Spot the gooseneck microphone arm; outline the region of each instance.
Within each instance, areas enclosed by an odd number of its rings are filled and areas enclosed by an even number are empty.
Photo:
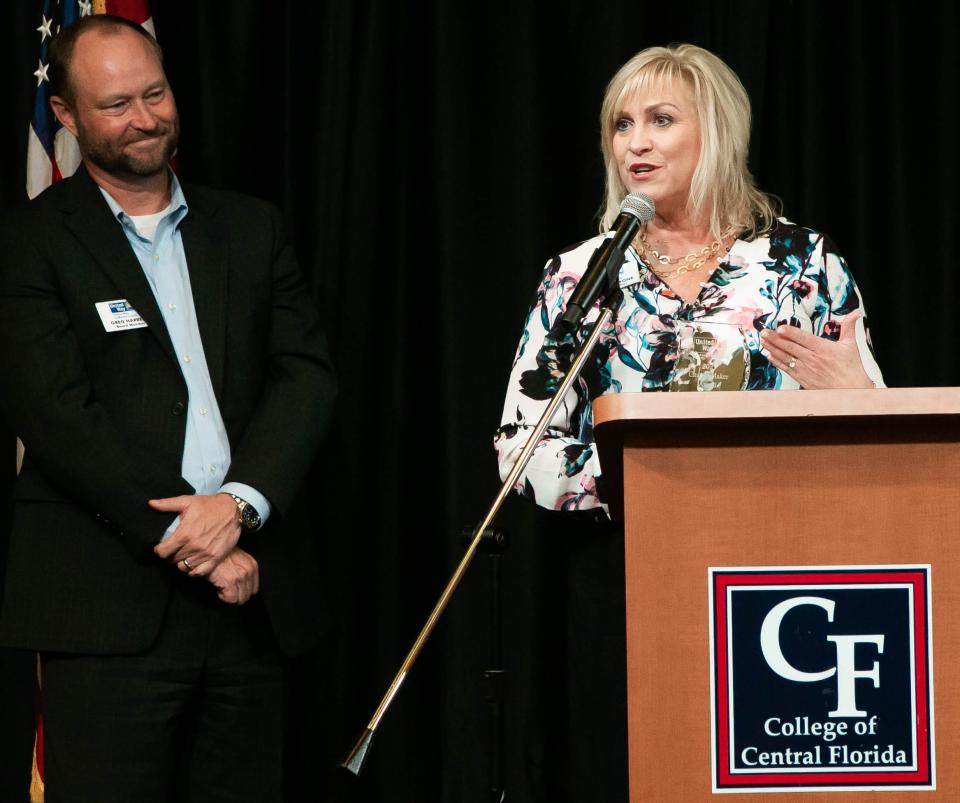
[[[622,300],[622,292],[599,281],[595,295],[603,292],[605,296],[598,319],[576,353],[563,379],[528,438],[516,461],[505,479],[484,518],[476,528],[465,553],[441,594],[364,730],[341,765],[355,775],[359,775],[365,762],[375,732],[452,597],[474,557],[485,532],[491,524],[529,462],[549,424],[569,389],[579,376]],[[653,202],[643,196],[650,209],[648,220],[653,217]],[[601,276],[607,276],[609,260],[600,269]],[[582,312],[572,327],[578,327],[583,317]],[[622,246],[624,250],[632,238],[631,233]],[[622,240],[626,233],[620,236],[619,228],[615,238]]]

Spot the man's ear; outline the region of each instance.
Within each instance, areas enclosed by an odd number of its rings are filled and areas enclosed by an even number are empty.
[[[49,102],[52,110],[59,122],[75,136],[77,136],[77,130],[74,115],[71,109],[63,98],[55,95],[51,97]]]

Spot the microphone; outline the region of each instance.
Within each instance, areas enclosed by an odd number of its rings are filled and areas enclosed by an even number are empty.
[[[622,202],[619,215],[612,228],[613,236],[604,240],[591,257],[586,270],[570,297],[560,323],[568,332],[578,326],[598,296],[607,289],[613,277],[623,264],[625,252],[641,225],[653,219],[655,211],[655,203],[650,197],[642,193],[636,192],[627,195]]]

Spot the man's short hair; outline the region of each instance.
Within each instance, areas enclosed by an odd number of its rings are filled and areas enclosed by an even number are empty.
[[[48,62],[48,75],[52,95],[61,97],[70,105],[74,100],[74,88],[70,82],[70,67],[76,41],[85,32],[94,31],[108,35],[120,33],[124,29],[131,30],[148,41],[162,65],[164,60],[162,50],[154,37],[140,25],[122,17],[106,14],[97,14],[84,17],[60,31],[51,41]]]

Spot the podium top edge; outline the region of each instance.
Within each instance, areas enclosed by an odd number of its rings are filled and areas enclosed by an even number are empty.
[[[767,418],[777,419],[821,417],[825,418],[907,416],[960,416],[960,387],[899,388],[835,390],[790,390],[690,392],[681,393],[667,392],[606,394],[593,401],[594,426],[635,420],[738,419]]]

